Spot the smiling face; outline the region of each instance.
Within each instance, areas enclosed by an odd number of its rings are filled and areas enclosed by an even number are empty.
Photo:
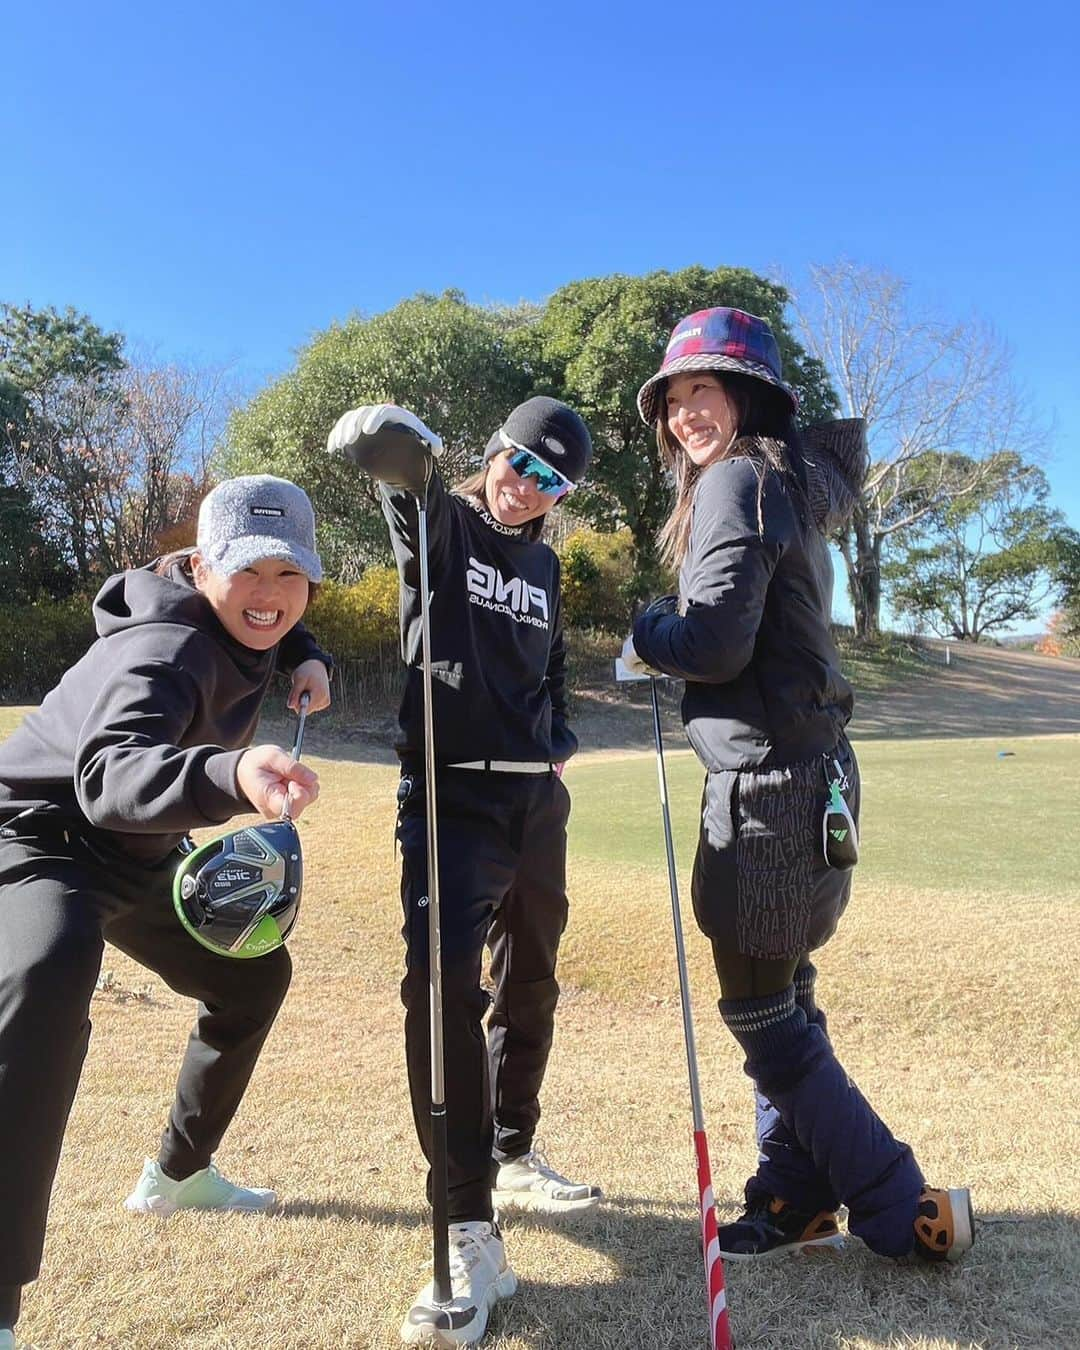
[[[540,492],[532,476],[519,476],[508,462],[513,450],[507,450],[495,455],[489,462],[484,485],[485,503],[490,514],[503,525],[519,526],[543,516],[558,501],[558,495]]]
[[[668,379],[664,394],[667,426],[694,465],[702,469],[720,458],[727,452],[738,429],[738,408],[716,375],[707,371],[678,373]]]
[[[291,563],[278,559],[263,559],[229,576],[213,571],[196,552],[192,557],[192,572],[197,589],[205,596],[222,625],[231,636],[242,644],[257,651],[264,651],[274,646],[301,618],[308,604],[309,594],[309,579]]]

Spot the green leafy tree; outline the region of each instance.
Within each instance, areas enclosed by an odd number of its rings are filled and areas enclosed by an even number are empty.
[[[529,393],[529,375],[510,346],[509,335],[532,318],[530,311],[493,311],[468,304],[460,293],[449,291],[440,296],[418,295],[373,318],[354,317],[317,335],[299,354],[295,369],[271,385],[231,418],[217,466],[221,473],[270,472],[289,477],[310,492],[320,523],[320,543],[331,571],[345,581],[354,578],[367,564],[387,558],[386,531],[371,482],[348,465],[324,452],[327,434],[341,413],[362,403],[393,402],[411,409],[444,438],[447,452],[441,468],[450,482],[478,465],[478,453],[509,410]]]
[[[0,481],[9,483],[41,528],[45,541],[67,562],[79,584],[149,559],[176,523],[192,519],[205,483],[210,446],[219,435],[231,394],[222,370],[128,358],[122,335],[106,332],[77,312],[5,306],[0,314]]]
[[[1049,505],[1049,486],[1042,470],[1007,450],[988,459],[979,486],[948,503],[939,503],[920,517],[918,530],[898,533],[894,558],[882,569],[886,592],[895,614],[910,616],[939,635],[974,642],[1015,622],[1036,620],[1041,606],[1061,589],[1060,562],[1067,531],[1061,513]],[[973,472],[970,460],[937,467],[927,456],[920,467],[928,494],[934,492],[942,472],[961,474]],[[908,488],[914,498],[919,480],[914,476]]]
[[[47,536],[41,516],[24,489],[17,484],[0,484],[0,602],[6,605],[31,603],[43,596],[61,597],[69,594],[75,583],[74,573],[65,566],[58,548]]]
[[[1049,644],[1055,654],[1080,656],[1080,532],[1067,527],[1058,535],[1055,574],[1060,590],[1060,608],[1052,618]]]
[[[780,347],[786,377],[800,393],[802,419],[809,423],[832,416],[837,402],[820,363],[807,354],[792,334],[785,316],[787,290],[745,269],[694,266],[676,272],[660,271],[642,276],[613,275],[571,283],[552,294],[538,321],[515,328],[511,340],[534,378],[536,390],[563,398],[581,412],[592,430],[595,453],[587,484],[573,496],[574,513],[603,531],[626,526],[632,534],[640,589],[643,593],[659,584],[655,537],[670,508],[670,484],[651,430],[640,422],[635,401],[638,388],[659,366],[672,326],[687,313],[718,305],[738,307],[768,319]]]
[[[76,310],[0,305],[0,382],[5,410],[3,430],[5,452],[19,482],[42,515],[49,536],[73,566],[80,582],[112,563],[101,506],[101,485],[111,472],[111,448],[126,405],[121,379],[125,366],[122,335],[106,332]]]

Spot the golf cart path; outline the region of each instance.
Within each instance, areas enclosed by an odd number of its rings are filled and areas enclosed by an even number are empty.
[[[1021,736],[1080,733],[1080,660],[986,646],[928,643],[928,651],[943,664],[930,667],[925,676],[859,699],[851,729],[856,738]],[[943,665],[947,649],[951,664]]]
[[[1080,734],[1080,660],[1045,656],[1002,648],[949,645],[950,665],[944,665],[946,643],[926,643],[927,659],[924,669],[882,690],[856,690],[856,710],[850,729],[854,740],[921,738],[966,738]],[[613,756],[653,750],[653,734],[648,685],[574,688],[570,722],[579,738],[582,756]],[[308,725],[306,752],[327,758],[385,764],[397,763],[392,744],[397,721],[390,709],[382,708],[345,725],[335,721],[322,730],[316,718]],[[682,683],[673,681],[659,686],[662,721],[672,750],[685,743],[679,712]],[[285,745],[292,735],[291,726],[267,722],[259,734]]]
[[[856,707],[850,730],[853,739],[956,738],[1080,734],[1080,660],[986,646],[928,643],[926,670],[882,690],[861,691],[856,684]],[[596,690],[578,692],[572,721],[585,754],[604,755],[651,750],[653,743],[647,688],[627,685],[622,695],[612,698]],[[678,706],[680,683],[668,688],[661,686],[665,731],[681,736]],[[944,665],[946,646],[949,650],[950,665]]]

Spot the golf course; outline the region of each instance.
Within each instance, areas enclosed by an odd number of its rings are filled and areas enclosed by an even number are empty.
[[[818,998],[844,1066],[897,1134],[912,1144],[931,1185],[971,1186],[977,1245],[960,1265],[941,1268],[879,1259],[853,1238],[843,1250],[725,1268],[731,1323],[737,1350],[956,1350],[1077,1345],[1080,1334],[1080,1225],[1077,976],[1080,961],[1080,662],[979,649],[862,690],[851,732],[863,772],[862,861],[839,933],[818,957]],[[403,1067],[398,872],[392,837],[397,770],[387,747],[332,714],[312,720],[305,759],[319,771],[322,796],[300,821],[306,868],[302,915],[290,943],[295,981],[217,1164],[231,1180],[277,1189],[281,1204],[267,1216],[180,1213],[162,1222],[121,1208],[164,1124],[193,1008],[140,967],[108,948],[92,1012],[94,1031],[57,1178],[41,1281],[26,1292],[20,1337],[40,1350],[246,1350],[392,1347],[431,1253],[422,1159],[415,1140]],[[542,1145],[561,1172],[604,1187],[600,1210],[562,1219],[508,1215],[503,1230],[520,1291],[493,1312],[490,1350],[704,1350],[708,1342],[687,1078],[650,715],[641,688],[598,707],[579,699],[582,753],[569,764],[571,917],[562,948],[557,1037],[543,1096]],[[717,989],[707,945],[693,924],[688,891],[703,774],[678,731],[673,703],[666,708],[668,773],[713,1181],[721,1223],[736,1215],[755,1158],[751,1088],[716,1010]],[[264,726],[265,737],[286,745],[292,730],[283,717]],[[0,736],[10,733],[27,709],[0,707]]]

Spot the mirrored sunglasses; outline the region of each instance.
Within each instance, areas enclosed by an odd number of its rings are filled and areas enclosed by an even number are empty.
[[[532,478],[540,492],[558,499],[570,491],[575,485],[566,477],[532,452],[524,448],[511,446],[512,452],[508,459],[509,464],[519,476]]]

